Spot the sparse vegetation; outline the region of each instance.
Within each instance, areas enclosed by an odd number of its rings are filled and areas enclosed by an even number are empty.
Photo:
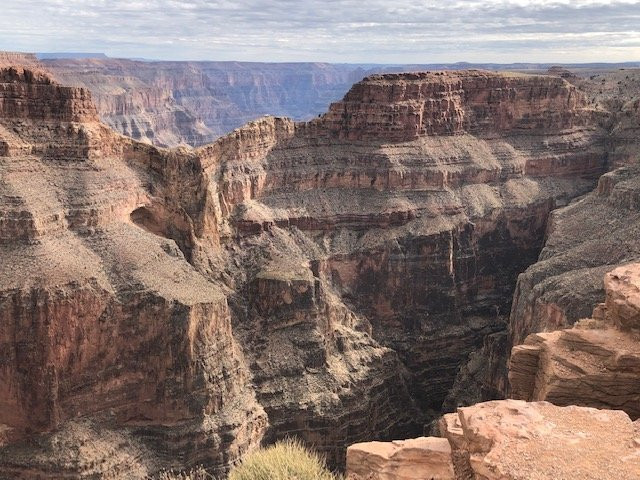
[[[154,478],[154,480],[215,480],[215,477],[207,473],[203,467],[198,467],[186,472],[182,472],[164,471]]]
[[[300,441],[293,439],[289,439],[256,451],[248,455],[241,464],[230,471],[229,480],[338,480],[338,478],[327,469],[325,463],[321,457],[304,446]]]

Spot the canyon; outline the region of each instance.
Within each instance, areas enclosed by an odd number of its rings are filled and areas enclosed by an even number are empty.
[[[512,399],[479,403],[444,415],[438,422],[439,437],[422,437],[403,441],[358,443],[349,447],[347,453],[347,479],[352,480],[416,480],[425,479],[452,480],[475,479],[487,480],[572,478],[579,479],[631,479],[640,476],[640,392],[637,387],[640,370],[640,264],[632,263],[615,269],[604,277],[606,300],[595,307],[591,319],[582,319],[571,328],[529,335],[524,343],[513,348],[509,368]]]
[[[63,84],[90,89],[101,120],[118,132],[141,141],[164,147],[183,145],[200,146],[213,141],[250,121],[265,115],[285,116],[297,121],[307,121],[325,113],[331,103],[340,100],[355,83],[372,74],[410,72],[433,70],[467,70],[473,68],[498,71],[502,70],[543,73],[552,65],[545,64],[471,64],[467,63],[415,65],[333,64],[323,63],[265,63],[212,61],[208,62],[174,62],[109,58],[104,55],[60,54],[38,54],[48,71]],[[578,71],[602,68],[602,66],[585,64],[575,66]],[[639,67],[640,63],[619,64],[619,68]]]
[[[329,103],[342,97],[353,83],[365,76],[369,66],[309,63],[177,62],[152,62],[123,59],[93,58],[42,60],[48,70],[64,84],[89,88],[102,120],[117,131],[133,138],[160,146],[175,146],[182,144],[197,146],[208,143],[256,118],[266,114],[291,117],[297,120],[308,120],[325,111]]]
[[[147,68],[160,90],[144,90],[119,67],[94,59],[83,80],[89,88],[65,86],[65,61],[39,62],[32,56],[0,53],[0,411],[0,478],[122,478],[145,478],[166,469],[184,470],[200,464],[218,476],[260,444],[296,435],[322,452],[333,466],[344,465],[347,446],[359,442],[417,437],[445,412],[529,390],[538,365],[528,356],[509,387],[506,363],[513,345],[512,367],[519,348],[544,348],[528,335],[569,327],[604,299],[603,274],[637,258],[635,163],[639,105],[627,87],[628,99],[611,93],[622,79],[590,80],[476,70],[368,75],[318,117],[306,122],[271,116],[256,119],[209,144],[226,123],[205,120],[208,102],[188,111],[167,91],[193,90],[190,102],[202,92],[204,76],[185,63],[177,76]],[[192,130],[202,146],[165,149],[123,136],[101,122],[105,111],[116,112],[108,124],[120,122],[119,131],[161,144],[189,143],[183,132]],[[145,111],[162,111],[162,119],[135,128],[125,117],[142,103]],[[563,416],[549,405],[517,406],[530,418]],[[130,89],[100,90],[106,68]],[[611,418],[633,437],[631,420],[611,412]],[[469,408],[494,408],[492,402]]]

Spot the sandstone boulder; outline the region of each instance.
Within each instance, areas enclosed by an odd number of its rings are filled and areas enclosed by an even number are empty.
[[[348,479],[355,480],[455,480],[450,444],[445,438],[421,437],[413,439],[390,442],[370,442],[351,445],[347,450],[347,463]]]

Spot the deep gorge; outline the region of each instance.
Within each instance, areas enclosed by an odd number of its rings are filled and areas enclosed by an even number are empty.
[[[581,210],[586,233],[568,244],[573,249],[599,231],[585,219],[598,202],[604,218],[629,205],[634,176],[625,165],[637,123],[623,124],[638,111],[624,103],[619,111],[592,104],[589,89],[556,76],[511,74],[480,71],[373,75],[358,83],[323,116],[306,123],[273,116],[256,120],[200,148],[161,149],[123,137],[100,122],[88,89],[61,86],[32,58],[0,58],[0,219],[0,255],[4,261],[0,293],[1,384],[0,417],[4,439],[0,446],[0,479],[28,470],[48,478],[94,472],[109,478],[127,470],[141,478],[165,468],[186,468],[200,464],[221,474],[251,447],[295,434],[325,453],[332,465],[343,465],[346,446],[363,440],[415,437],[437,416],[463,404],[501,397],[507,392],[506,364],[511,346],[542,327],[544,281],[561,270],[548,264],[567,247],[555,240],[569,211]],[[590,285],[580,302],[597,302],[603,287],[596,282],[605,258],[613,263],[633,260],[627,255],[590,257],[592,273],[567,285]],[[90,443],[99,452],[90,461],[78,454],[78,446]],[[581,278],[584,261],[574,261],[565,270]],[[559,313],[575,304],[564,297],[553,302]],[[627,168],[621,173],[606,173],[613,167]],[[560,325],[576,320],[565,315]]]

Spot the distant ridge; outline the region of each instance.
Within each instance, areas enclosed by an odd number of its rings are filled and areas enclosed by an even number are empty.
[[[81,59],[100,58],[104,59],[108,58],[106,54],[102,53],[73,52],[48,52],[42,53],[43,52],[34,54],[39,60],[48,59]]]

